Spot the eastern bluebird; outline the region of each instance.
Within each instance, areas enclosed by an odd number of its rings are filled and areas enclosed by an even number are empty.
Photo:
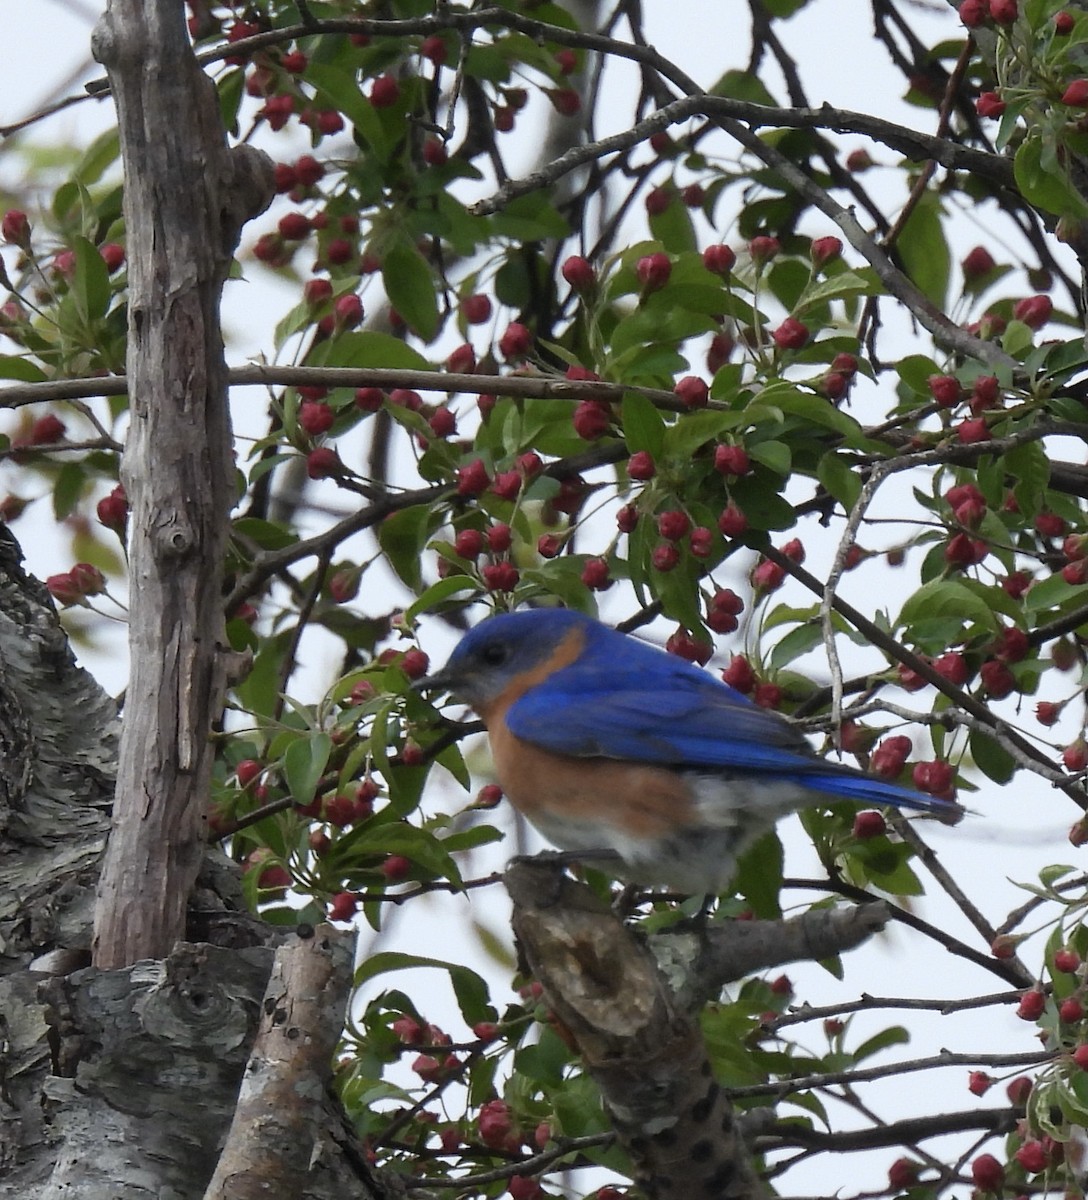
[[[611,851],[620,858],[619,876],[642,884],[663,884],[690,893],[719,893],[731,882],[738,856],[784,815],[807,805],[846,799],[926,810],[951,822],[961,814],[960,806],[817,757],[801,733],[780,715],[762,708],[701,669],[571,610],[537,609],[496,616],[479,624],[459,641],[444,669],[416,685],[449,691],[473,707],[487,726],[497,777],[508,798],[549,841],[592,862],[594,851]]]

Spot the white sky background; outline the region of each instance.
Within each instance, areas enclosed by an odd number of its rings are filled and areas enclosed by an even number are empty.
[[[995,923],[1024,897],[1007,879],[1032,879],[1044,863],[1079,860],[1064,837],[1073,815],[1036,776],[1023,773],[1004,791],[986,783],[968,803],[980,813],[955,830],[934,830],[931,838],[946,866]],[[869,6],[856,0],[818,0],[778,30],[799,61],[810,101],[863,110],[930,131],[934,115],[901,104],[882,48],[872,42]],[[8,56],[0,81],[0,124],[16,119],[102,73],[88,58],[87,44],[96,6],[69,0],[0,0]],[[847,979],[840,985],[816,967],[788,969],[801,998],[815,1005],[855,998],[862,990],[885,995],[956,997],[1002,990],[997,979],[944,953],[923,939],[893,925],[889,933],[846,958]],[[484,961],[467,925],[469,917],[509,941],[505,895],[496,888],[468,899],[434,898],[397,915],[381,947],[470,961],[493,980],[495,1002],[503,1007],[509,975]],[[707,86],[729,66],[742,67],[747,55],[747,15],[738,4],[736,26],[746,37],[733,43],[727,6],[716,0],[651,0],[645,5],[648,34],[654,46]],[[1035,1050],[1034,1027],[1017,1020],[1010,1009],[945,1017],[909,1014],[913,1043],[893,1053],[911,1059],[944,1046],[982,1052]],[[294,289],[249,266],[249,282],[229,286],[224,320],[231,336],[230,361],[239,362],[268,349],[271,326],[297,299]],[[866,1094],[884,1117],[1002,1103],[1003,1091],[975,1102],[966,1090],[966,1067],[888,1081]],[[881,1183],[894,1153],[885,1151],[842,1159],[821,1158],[788,1174],[786,1190],[790,1195],[851,1192]],[[892,573],[872,565],[845,580],[844,595],[871,612],[875,597],[895,610],[907,594],[915,572]],[[47,521],[16,524],[31,569],[41,577],[72,565],[68,547]],[[110,117],[104,106],[91,101],[52,118],[34,135],[41,140],[84,141]],[[85,659],[112,691],[124,685],[124,647],[115,643]],[[925,41],[956,35],[955,19],[937,4],[932,15],[913,5],[908,16]],[[794,820],[782,823],[791,875],[818,870]],[[919,904],[922,914],[978,945],[958,912],[934,897]],[[256,391],[234,398],[238,427],[257,433],[264,397]],[[801,532],[817,572],[833,551],[833,542],[819,546],[815,524],[807,521]],[[448,1027],[456,1040],[465,1034],[443,991],[427,1015]],[[957,259],[982,238],[971,212],[958,221]],[[433,622],[423,630],[423,646],[439,661],[448,649],[449,637]],[[851,1043],[893,1021],[893,1016],[857,1017]],[[472,864],[465,874],[482,873],[500,864],[511,850],[509,839],[497,852]],[[423,973],[415,980],[397,978],[390,983],[423,997],[437,976]],[[18,168],[18,157],[0,147],[0,190]],[[315,650],[312,664],[315,681],[334,665]],[[629,104],[619,98],[617,81],[616,127],[629,123]],[[890,493],[882,511],[891,516],[905,497]],[[1053,734],[1056,741],[1069,741],[1076,731],[1066,725]],[[901,196],[901,179],[887,171],[892,196]],[[894,532],[883,542],[867,530],[864,545],[892,544]],[[1023,705],[1023,724],[1035,730],[1030,701]],[[1030,290],[1022,276],[1008,285],[1016,295]],[[874,158],[892,165],[896,156],[876,148]],[[819,1051],[823,1038],[814,1026],[808,1044]],[[878,173],[864,179],[879,195]],[[904,326],[904,352],[915,350]],[[387,598],[378,597],[374,611],[387,609]],[[941,1142],[930,1142],[933,1154],[941,1155]],[[783,94],[775,78],[771,92]]]

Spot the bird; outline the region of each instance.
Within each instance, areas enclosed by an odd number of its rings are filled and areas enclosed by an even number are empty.
[[[686,894],[717,895],[730,886],[738,857],[782,817],[805,806],[844,800],[921,810],[952,824],[964,811],[956,803],[920,793],[849,766],[820,759],[798,728],[778,713],[759,706],[705,670],[574,610],[538,607],[493,616],[474,626],[457,644],[443,668],[416,683],[421,690],[449,693],[475,710],[487,728],[497,780],[510,801],[550,843],[594,866],[595,858],[627,883],[664,886]]]

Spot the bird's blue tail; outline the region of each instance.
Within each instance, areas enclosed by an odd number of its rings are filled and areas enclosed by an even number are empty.
[[[875,777],[851,773],[814,772],[795,776],[797,782],[808,788],[820,791],[826,794],[869,804],[888,805],[933,813],[947,823],[956,823],[964,814],[964,809],[958,803],[915,791]]]

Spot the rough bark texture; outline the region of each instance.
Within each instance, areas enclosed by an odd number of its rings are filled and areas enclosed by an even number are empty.
[[[47,1032],[36,993],[43,972],[69,971],[88,963],[95,883],[108,826],[116,758],[118,727],[115,704],[75,662],[47,591],[21,569],[21,550],[0,524],[0,1178],[8,1195],[30,1195],[30,1183],[47,1175],[50,1162],[37,1159],[46,1138],[47,1114],[42,1106],[41,1085],[51,1066]]]
[[[205,811],[212,759],[209,732],[221,704],[223,679],[221,573],[233,479],[225,368],[218,312],[221,293],[242,223],[265,208],[272,195],[271,166],[265,156],[245,146],[226,149],[214,87],[197,65],[189,46],[182,0],[112,0],[95,31],[94,52],[108,73],[118,113],[125,182],[124,206],[129,267],[129,332],[128,367],[131,421],[122,474],[130,504],[130,677],[120,755],[114,821],[100,887],[94,947],[96,965],[107,968],[167,955],[183,933],[186,903],[203,857]]]
[[[51,1136],[57,1140],[59,1153],[47,1184],[34,1194],[45,1200],[141,1196],[198,1197],[213,1168],[247,1060],[272,953],[264,947],[241,952],[181,944],[166,961],[146,961],[113,972],[88,968],[67,979],[53,979],[43,988],[53,1051],[53,1076],[44,1088]]]
[[[696,1016],[682,1009],[647,949],[589,889],[558,874],[554,866],[523,861],[508,869],[505,883],[514,903],[513,926],[529,967],[542,985],[552,1009],[576,1039],[586,1067],[596,1081],[619,1138],[634,1163],[641,1188],[651,1200],[764,1200],[766,1194],[746,1155],[729,1099],[715,1081]]]

